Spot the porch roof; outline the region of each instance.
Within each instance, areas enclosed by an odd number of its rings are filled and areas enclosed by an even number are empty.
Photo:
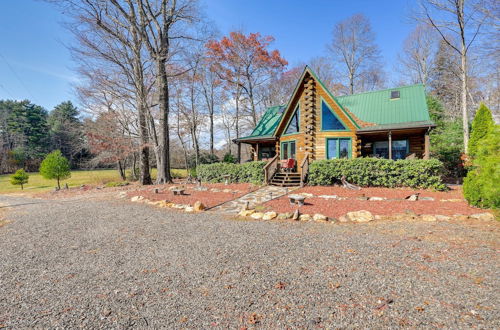
[[[249,136],[237,138],[233,142],[247,142],[254,141],[271,140],[275,140],[274,133],[282,117],[285,106],[281,105],[279,106],[275,106],[268,108],[260,120],[256,127]]]
[[[372,126],[365,127],[358,130],[357,133],[361,134],[366,133],[379,131],[383,131],[398,130],[404,129],[425,128],[432,128],[436,126],[430,119],[425,121],[421,121],[409,122],[398,123],[384,124]]]

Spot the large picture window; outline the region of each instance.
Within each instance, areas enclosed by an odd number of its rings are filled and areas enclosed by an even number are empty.
[[[351,145],[351,139],[347,138],[327,138],[327,154],[326,152],[327,159],[346,158],[351,158],[351,152],[352,154]]]
[[[295,159],[296,157],[296,142],[294,141],[289,141],[285,142],[282,142],[281,145],[281,159],[288,159],[292,158]]]
[[[322,101],[322,116],[321,120],[322,130],[331,130],[329,131],[336,130],[346,130],[345,126],[342,123],[337,117],[323,99]]]
[[[289,134],[298,133],[300,129],[300,110],[298,106],[297,107],[295,110],[285,131],[285,134]]]
[[[396,160],[401,159],[405,159],[408,152],[408,140],[393,140],[392,143],[392,159]],[[389,154],[388,141],[378,141],[374,143],[373,152],[374,156],[381,158],[389,159]]]

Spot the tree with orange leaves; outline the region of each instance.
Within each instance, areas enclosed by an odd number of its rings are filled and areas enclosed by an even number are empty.
[[[251,33],[247,35],[241,32],[231,32],[228,36],[224,37],[220,40],[210,40],[207,45],[209,59],[215,71],[220,78],[226,82],[226,87],[230,90],[234,92],[236,109],[236,134],[239,138],[240,128],[239,124],[240,112],[240,101],[244,107],[242,110],[246,111],[247,118],[250,118],[250,125],[252,128],[256,126],[259,119],[259,113],[258,108],[263,102],[267,84],[271,79],[284,70],[288,63],[280,54],[279,50],[269,50],[269,47],[274,40],[273,36],[262,36],[258,33]],[[241,152],[238,146],[238,160],[240,157]]]

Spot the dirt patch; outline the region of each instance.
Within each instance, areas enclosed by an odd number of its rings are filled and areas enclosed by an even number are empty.
[[[424,190],[418,190],[399,188],[364,188],[360,190],[350,190],[340,187],[312,186],[300,189],[294,192],[295,194],[306,193],[315,195],[306,199],[306,204],[301,207],[301,212],[311,214],[318,213],[337,218],[351,211],[366,210],[371,212],[376,215],[388,215],[412,211],[417,214],[432,214],[449,215],[462,214],[467,215],[484,212],[486,211],[469,206],[463,197],[461,188],[456,186],[447,192],[439,192]],[[278,212],[291,212],[295,210],[295,206],[290,205],[287,196],[266,203],[265,206]],[[424,200],[412,201],[404,200],[404,198],[415,193],[420,193],[419,198],[431,198],[435,200]],[[321,195],[335,195],[341,198],[347,198],[343,200],[320,198]],[[360,200],[367,197],[379,197],[387,199],[378,201]]]
[[[129,190],[127,193],[128,198],[139,195],[152,201],[166,201],[178,204],[187,204],[192,205],[197,201],[201,201],[205,206],[209,208],[217,205],[240,197],[259,188],[257,186],[250,184],[243,183],[241,184],[231,184],[227,185],[223,184],[203,184],[203,190],[199,190],[196,184],[182,184],[164,185],[150,186],[147,188]],[[183,186],[185,190],[185,195],[176,195],[168,189],[174,186]],[[159,194],[154,192],[155,188],[159,190]]]

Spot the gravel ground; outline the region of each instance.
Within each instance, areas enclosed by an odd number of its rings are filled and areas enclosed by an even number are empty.
[[[215,214],[184,214],[126,201],[85,198],[48,201],[0,196],[0,203],[13,205],[4,216],[12,221],[0,228],[0,327],[15,328],[79,327],[92,328],[162,327],[173,328],[218,328],[255,327],[268,328],[301,327],[372,328],[393,327],[499,328],[499,223],[403,222],[377,222],[366,224],[341,224],[247,221],[226,220]]]

